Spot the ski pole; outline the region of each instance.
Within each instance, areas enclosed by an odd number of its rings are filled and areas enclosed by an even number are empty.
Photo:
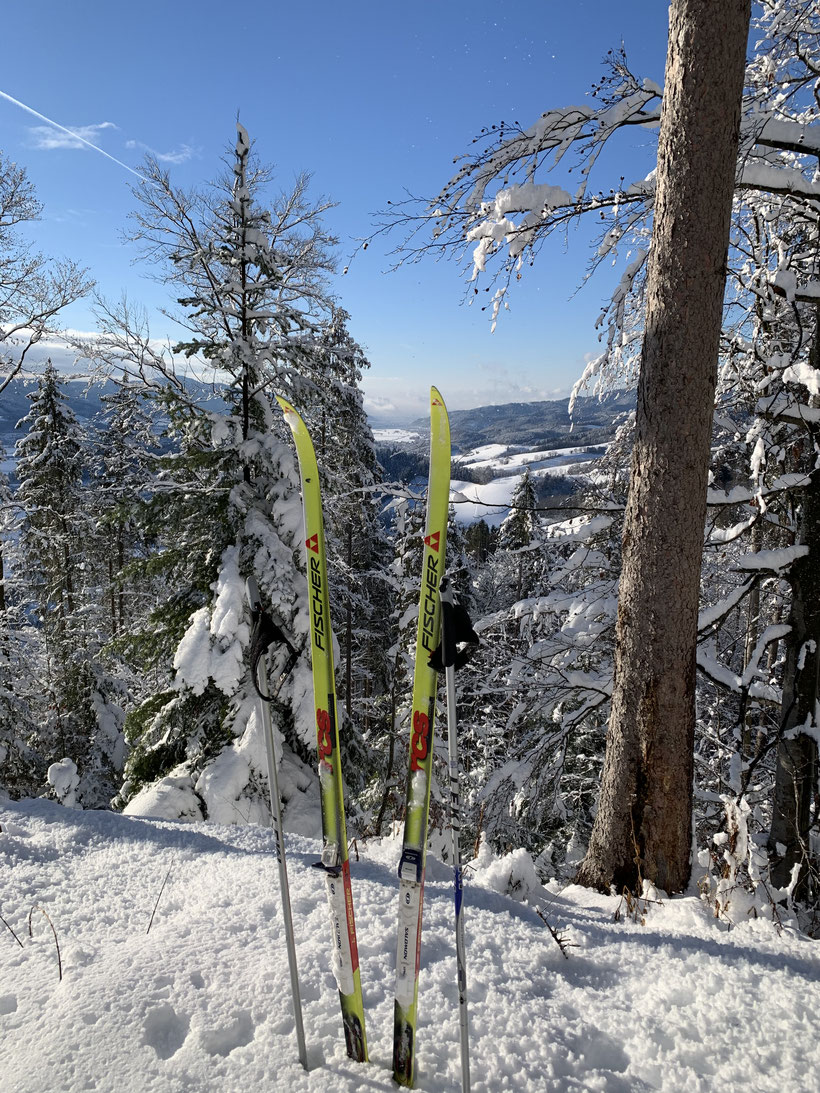
[[[440,583],[442,639],[441,651],[446,683],[450,800],[450,817],[454,879],[455,923],[462,1076],[462,1092],[470,1093],[469,1034],[463,907],[463,879],[459,843],[461,815],[457,745],[457,722],[455,684],[457,648],[454,620],[454,602],[450,579],[445,576]]]
[[[299,1059],[304,1069],[308,1070],[307,1056],[300,998],[294,934],[287,871],[277,764],[269,702],[268,673],[268,657],[266,651],[257,662],[256,683],[259,694],[259,709],[262,722],[266,748],[271,811],[275,851],[278,865],[283,912]],[[256,579],[250,576],[246,583],[247,598],[255,621],[261,616],[261,603]]]

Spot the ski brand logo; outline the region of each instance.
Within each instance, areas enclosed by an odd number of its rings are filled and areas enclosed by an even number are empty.
[[[440,532],[437,531],[425,537],[424,540],[425,545],[438,552],[440,547]]]
[[[422,646],[430,655],[435,647],[434,636],[438,598],[437,593],[439,581],[438,576],[438,567],[439,559],[430,553],[427,559],[422,606]],[[439,533],[435,533],[437,538]]]
[[[311,605],[313,637],[317,648],[324,653],[326,647],[324,643],[325,635],[325,617],[322,590],[322,573],[320,560],[312,554],[309,558],[309,570]]]
[[[308,550],[318,554],[319,550],[318,541],[318,533],[313,533],[306,541],[305,545]]]
[[[329,712],[321,708],[317,708],[316,712],[317,734],[317,746],[320,763],[325,762],[332,769],[332,764],[328,761],[333,749],[332,728],[332,724]]]
[[[413,731],[411,739],[411,772],[419,771],[428,754],[429,734],[429,717],[421,711],[414,711],[413,720]]]

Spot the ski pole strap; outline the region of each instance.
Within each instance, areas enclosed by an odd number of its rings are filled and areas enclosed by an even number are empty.
[[[254,606],[251,613],[251,635],[249,649],[249,656],[252,680],[255,689],[260,698],[269,702],[273,701],[282,685],[297,661],[299,654],[282,630],[267,613],[262,610],[260,606]],[[290,653],[271,696],[263,695],[258,685],[257,671],[258,663],[269,647],[274,644],[284,644]]]
[[[430,655],[428,661],[430,667],[439,672],[443,671],[448,667],[461,668],[469,661],[479,645],[479,639],[473,628],[469,615],[465,608],[454,599],[450,578],[444,576],[440,584],[440,600],[442,613],[441,642]]]

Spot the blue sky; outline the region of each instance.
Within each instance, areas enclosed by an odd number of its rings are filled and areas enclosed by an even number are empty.
[[[138,169],[145,148],[169,157],[173,180],[187,186],[212,179],[233,136],[237,110],[263,161],[273,162],[283,189],[304,169],[313,173],[313,192],[340,203],[327,219],[340,240],[340,268],[374,224],[374,213],[409,192],[432,196],[452,174],[454,156],[466,150],[481,127],[506,118],[527,125],[546,109],[581,101],[601,73],[601,58],[623,41],[635,72],[663,82],[668,6],[661,0],[614,3],[597,0],[397,4],[370,0],[246,3],[233,6],[206,0],[144,0],[138,5],[42,0],[13,6],[4,16],[5,46],[0,90],[90,140],[127,165]],[[359,255],[333,286],[373,364],[364,384],[373,421],[402,420],[426,410],[429,383],[438,384],[451,408],[564,396],[597,346],[594,319],[616,273],[605,271],[573,298],[589,255],[583,230],[571,236],[568,250],[556,238],[516,290],[493,335],[485,313],[464,304],[464,284],[454,263],[428,261],[393,272],[380,244]],[[13,103],[0,98],[0,150],[25,166],[46,209],[34,233],[38,247],[51,254],[71,256],[87,266],[105,295],[117,298],[123,290],[153,311],[169,299],[120,237],[135,201],[129,189],[134,177],[113,161],[53,130]],[[82,302],[66,313],[66,322],[77,330],[94,328],[89,306]],[[628,166],[648,167],[652,138],[645,136]],[[151,328],[158,338],[172,331],[159,316]]]

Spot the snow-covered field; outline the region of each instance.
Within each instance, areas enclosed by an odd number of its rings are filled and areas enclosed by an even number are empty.
[[[457,520],[464,525],[483,519],[490,527],[499,526],[507,516],[512,498],[525,470],[529,471],[531,478],[540,479],[551,477],[572,477],[576,465],[599,459],[605,453],[606,445],[592,447],[571,447],[538,451],[511,451],[508,445],[483,445],[456,457],[457,463],[476,469],[495,472],[499,475],[483,485],[455,479],[451,484],[451,499]]]
[[[547,469],[586,461],[599,458],[605,453],[607,445],[572,447],[536,451],[520,450],[510,450],[509,446],[492,444],[482,446],[457,457],[458,462],[474,468],[496,470],[501,474],[522,473],[525,468],[529,468],[531,472],[537,469]]]
[[[297,1056],[271,832],[261,827],[221,827],[70,810],[42,800],[0,806],[0,912],[21,942],[0,922],[0,1088],[5,1093],[104,1091],[121,1093],[391,1090],[392,1010],[398,843],[389,839],[360,843],[352,871],[371,1064],[360,1067],[345,1056],[336,989],[329,965],[323,877],[312,865],[319,845],[305,836],[288,836],[288,858],[310,1071],[302,1071]],[[524,852],[496,860],[483,848],[468,877],[466,923],[474,1091],[681,1091],[816,1091],[820,1069],[820,955],[814,942],[761,918],[727,926],[695,895],[646,906],[645,924],[614,915],[620,901],[578,888],[539,888]],[[421,968],[418,1088],[432,1093],[459,1090],[460,1071],[450,870],[431,857],[428,864]],[[535,910],[535,904],[572,945],[567,960]],[[26,923],[32,907],[46,912],[56,931],[62,958],[62,982],[49,921],[35,909],[30,939]],[[525,904],[508,895],[511,880],[531,900]],[[169,869],[150,932],[147,924]]]
[[[414,442],[419,439],[420,433],[404,428],[394,427],[392,428],[387,427],[383,428],[373,428],[374,441],[378,444],[402,444]]]

